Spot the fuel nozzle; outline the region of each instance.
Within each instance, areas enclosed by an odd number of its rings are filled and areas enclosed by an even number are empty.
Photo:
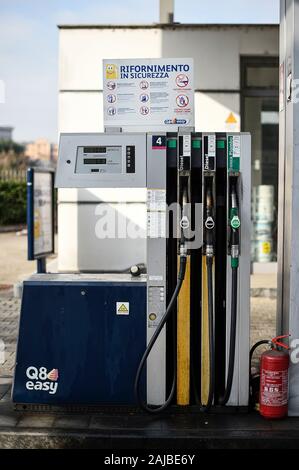
[[[184,178],[182,185],[182,188],[180,196],[180,218],[179,222],[180,230],[180,238],[178,248],[178,254],[181,256],[187,256],[188,252],[187,246],[187,242],[190,236],[190,217],[191,219],[190,210],[188,192],[188,179]]]
[[[230,199],[231,199],[230,210],[230,241],[231,263],[231,267],[237,268],[239,264],[239,260],[240,248],[239,249],[240,242],[239,231],[241,223],[240,221],[239,214],[238,199],[236,186],[236,182],[234,180],[231,184]]]
[[[209,179],[207,182],[205,198],[205,253],[208,260],[214,256],[214,229],[215,225],[214,216],[214,204],[212,186],[212,180]]]
[[[140,264],[132,265],[130,268],[130,273],[133,277],[137,277],[144,273],[146,273],[146,267],[144,263],[138,263]]]

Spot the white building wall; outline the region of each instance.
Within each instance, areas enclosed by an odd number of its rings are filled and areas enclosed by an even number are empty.
[[[226,130],[225,120],[231,111],[235,114],[238,121],[240,120],[240,100],[237,92],[240,88],[240,55],[278,55],[278,27],[257,26],[253,27],[231,26],[180,26],[148,28],[144,27],[101,28],[60,29],[59,82],[59,132],[84,130],[103,131],[102,102],[102,60],[106,58],[189,57],[193,57],[195,66],[195,84],[196,94],[205,92],[205,96],[196,96],[196,130],[209,130],[216,125],[217,130]]]
[[[278,27],[260,26],[221,26],[177,25],[162,26],[121,27],[60,27],[59,64],[59,132],[103,132],[102,59],[174,57],[193,57],[195,68],[195,128],[200,131],[240,131],[240,55],[278,55]],[[61,271],[108,269],[119,265],[122,269],[136,262],[145,262],[145,240],[136,240],[133,245],[122,240],[122,250],[116,249],[116,244],[95,239],[94,230],[97,220],[95,212],[95,197],[113,206],[116,216],[121,210],[124,214],[124,206],[115,204],[100,190],[86,191],[59,190],[59,207],[58,266]],[[126,190],[114,193],[114,197],[131,200],[127,215],[128,219],[132,217],[132,196],[140,225],[145,226],[145,193],[139,191],[138,197]],[[226,124],[226,119],[232,111],[236,119],[236,124]],[[102,254],[110,253],[108,258]]]

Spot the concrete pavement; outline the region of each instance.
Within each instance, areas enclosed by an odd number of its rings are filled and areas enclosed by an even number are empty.
[[[35,269],[35,261],[27,261],[27,236],[17,236],[15,232],[10,232],[8,233],[0,233],[0,285],[10,285],[31,274]]]
[[[8,233],[0,233],[0,289],[9,286],[11,286],[25,279],[36,271],[36,261],[27,261],[27,236],[23,235],[18,236],[15,232],[10,232]],[[56,256],[49,258],[49,264],[55,257]]]

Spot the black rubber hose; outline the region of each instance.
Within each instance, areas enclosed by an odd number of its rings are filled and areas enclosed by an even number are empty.
[[[223,406],[227,403],[230,397],[233,379],[234,372],[235,354],[236,336],[237,318],[237,305],[238,283],[238,267],[232,267],[232,278],[231,301],[231,321],[230,336],[229,357],[227,379],[225,391],[223,397],[219,399],[219,404]]]
[[[249,360],[250,367],[251,369],[251,364],[253,355],[256,349],[262,345],[270,345],[272,344],[271,340],[260,340],[251,347],[250,351]]]
[[[263,345],[272,345],[271,340],[260,340],[251,347],[249,357],[249,408],[253,408],[255,404],[254,400],[253,385],[253,377],[251,372],[252,358],[254,353],[257,348]]]
[[[142,371],[146,363],[146,361],[151,351],[165,324],[173,311],[174,307],[182,285],[184,280],[186,269],[186,263],[187,259],[186,256],[180,256],[180,264],[177,282],[177,284],[170,301],[165,313],[162,318],[153,335],[143,355],[138,367],[135,379],[134,386],[134,391],[136,400],[141,408],[145,411],[152,414],[159,413],[167,408],[171,403],[175,392],[176,384],[176,366],[175,368],[176,361],[174,361],[173,383],[171,389],[169,396],[163,405],[156,407],[152,407],[147,405],[142,399],[140,395],[139,385]]]

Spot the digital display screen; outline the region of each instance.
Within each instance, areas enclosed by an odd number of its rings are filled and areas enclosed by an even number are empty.
[[[84,158],[84,164],[91,165],[95,165],[106,164],[107,160],[104,158]]]
[[[83,153],[106,153],[106,147],[84,147],[83,149]]]
[[[92,145],[94,140],[84,140],[84,145],[77,147],[77,153],[75,171],[76,174],[83,174],[87,175],[93,173],[103,176],[103,174],[117,174],[122,172],[122,155],[123,145],[109,145],[107,135],[104,139],[96,139],[95,144],[104,144],[102,145]],[[129,167],[134,169],[133,152],[130,156],[132,163]]]

